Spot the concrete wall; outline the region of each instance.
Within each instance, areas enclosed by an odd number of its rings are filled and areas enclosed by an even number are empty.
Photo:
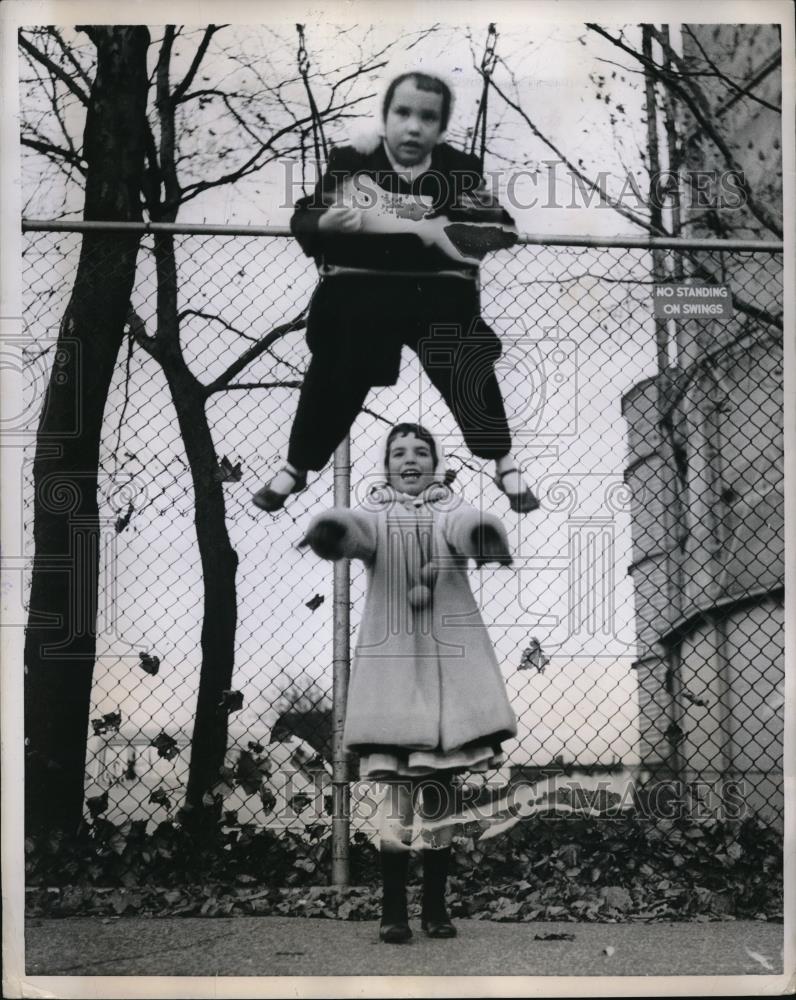
[[[685,277],[728,283],[736,300],[731,320],[678,322],[678,366],[632,388],[622,400],[630,437],[625,479],[633,494],[633,560],[629,569],[635,588],[642,764],[652,772],[710,784],[720,792],[727,782],[738,780],[745,807],[782,822],[782,720],[784,665],[782,584],[784,573],[782,397],[781,257],[700,251],[684,262]],[[758,101],[736,97],[737,88],[702,77],[712,108],[711,120],[727,139],[758,200],[781,221],[781,115]],[[773,106],[781,102],[777,28],[758,25],[707,25],[683,33],[683,53],[691,68],[706,69],[708,59],[730,78],[751,81],[761,75],[755,94]],[[694,206],[685,212],[686,236],[776,239],[745,205],[704,210]],[[681,126],[686,138],[685,171],[727,169],[716,148],[681,107]],[[661,429],[658,389],[675,402],[666,429]],[[738,813],[737,793],[726,784],[725,814]]]
[[[781,598],[764,598],[710,622],[702,621],[684,638],[680,647],[680,679],[682,687],[695,701],[684,699],[680,724],[685,737],[679,749],[685,765],[684,780],[701,780],[717,788],[722,782],[739,781],[740,795],[749,810],[757,811],[773,820],[781,819],[783,804],[782,782],[784,614]]]

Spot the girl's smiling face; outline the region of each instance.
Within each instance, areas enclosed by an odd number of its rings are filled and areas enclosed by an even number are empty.
[[[387,460],[387,471],[389,484],[397,490],[416,497],[433,482],[435,462],[430,445],[413,434],[397,436],[390,444]]]
[[[414,80],[410,78],[401,82],[395,89],[385,117],[385,140],[395,160],[404,167],[413,166],[423,161],[432,150],[442,133],[443,94],[417,88]]]

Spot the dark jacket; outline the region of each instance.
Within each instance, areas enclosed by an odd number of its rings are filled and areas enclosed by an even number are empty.
[[[435,211],[454,221],[467,218],[467,210],[458,206],[483,183],[477,158],[443,143],[433,148],[430,168],[410,185],[394,171],[381,142],[372,153],[363,153],[349,146],[333,148],[326,170],[312,195],[297,201],[290,228],[307,256],[330,264],[384,270],[385,275],[330,276],[321,281],[312,298],[307,324],[307,344],[332,378],[356,378],[374,386],[394,384],[398,378],[402,344],[416,345],[420,338],[427,336],[431,327],[449,326],[476,333],[480,341],[490,341],[484,357],[493,362],[501,353],[500,341],[481,319],[476,268],[458,267],[436,246],[427,246],[415,234],[324,234],[318,231],[318,220],[328,207],[323,198],[333,195],[344,178],[364,174],[390,193],[429,195]],[[471,280],[440,275],[436,271],[462,269]],[[395,277],[394,271],[428,272],[428,278]],[[501,221],[513,226],[512,218],[499,206],[495,207]]]
[[[321,234],[318,229],[318,221],[329,205],[323,199],[332,197],[345,178],[356,176],[369,178],[385,191],[407,195],[422,195],[432,199],[434,214],[443,214],[452,221],[466,221],[473,218],[466,205],[472,198],[482,205],[486,202],[493,206],[493,219],[512,227],[514,219],[485,192],[478,159],[445,143],[438,144],[432,151],[430,168],[410,184],[393,170],[382,141],[372,153],[363,153],[349,146],[333,148],[324,174],[312,195],[298,200],[291,221],[291,229],[307,256],[333,264],[390,270],[434,271],[458,266],[436,246],[426,246],[419,237],[409,234],[370,235],[354,234]],[[472,270],[459,264],[458,269]]]

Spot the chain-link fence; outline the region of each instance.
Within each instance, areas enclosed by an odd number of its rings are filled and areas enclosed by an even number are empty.
[[[351,433],[351,502],[360,501],[380,463],[383,435],[392,422],[416,418],[440,435],[464,499],[502,515],[515,555],[514,570],[472,570],[472,583],[520,724],[502,770],[477,780],[541,782],[549,792],[574,783],[615,804],[666,781],[707,811],[744,804],[775,821],[782,816],[783,623],[781,254],[775,248],[679,241],[658,244],[558,240],[528,242],[488,258],[481,272],[482,313],[504,342],[498,369],[518,457],[542,501],[541,511],[521,518],[511,513],[488,468],[465,449],[451,415],[408,350],[397,386],[373,389]],[[226,502],[226,527],[238,557],[235,668],[230,708],[224,807],[244,821],[282,829],[329,823],[332,777],[332,567],[296,548],[311,515],[332,504],[333,469],[324,470],[275,517],[257,512],[249,497],[280,465],[308,356],[300,323],[318,275],[289,237],[192,229],[175,236],[181,350],[192,375],[213,388],[206,405]],[[185,796],[199,675],[203,583],[197,546],[191,474],[163,364],[131,336],[119,359],[106,410],[100,466],[101,565],[98,640],[86,774],[86,797],[108,793],[107,818],[158,821],[173,815]],[[42,231],[27,225],[24,258],[28,420],[34,429],[80,252],[80,230]],[[733,297],[722,314],[654,318],[654,273],[659,283],[726,285]],[[143,236],[132,303],[145,338],[158,333],[153,236]],[[372,836],[375,810],[367,786],[353,782],[352,827]],[[350,598],[352,632],[363,607],[365,572],[353,563]],[[32,436],[25,485],[27,526],[33,525]],[[240,371],[229,368],[273,330],[278,334]]]

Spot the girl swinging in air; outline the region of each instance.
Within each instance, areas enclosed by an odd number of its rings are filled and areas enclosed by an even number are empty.
[[[413,823],[417,812],[424,838],[422,927],[430,937],[449,938],[457,935],[446,910],[445,892],[454,826],[453,776],[463,771],[488,771],[502,762],[501,741],[517,735],[516,718],[508,700],[502,674],[468,582],[467,562],[512,564],[505,531],[496,516],[473,509],[446,486],[440,451],[433,436],[420,425],[399,423],[390,430],[384,455],[385,482],[374,487],[359,510],[336,508],[315,516],[301,544],[325,559],[361,559],[368,570],[368,590],[350,681],[344,731],[345,748],[360,755],[360,777],[385,783],[380,845],[384,903],[379,937],[388,943],[402,943],[413,937],[407,918],[406,882]]]
[[[328,166],[313,195],[299,200],[290,225],[304,252],[320,264],[322,277],[311,301],[306,332],[312,359],[304,377],[285,462],[272,480],[253,495],[254,504],[269,513],[281,509],[289,495],[305,489],[308,471],[321,470],[350,429],[372,387],[396,384],[403,345],[415,350],[426,373],[449,406],[473,455],[495,463],[495,481],[517,513],[535,510],[540,503],[525,483],[514,455],[503,400],[493,367],[502,350],[499,339],[480,317],[478,262],[489,251],[515,243],[514,221],[486,190],[478,159],[443,142],[454,99],[452,86],[436,71],[414,70],[391,77],[381,105],[381,135],[365,144],[332,148]],[[488,227],[471,224],[488,219]]]

